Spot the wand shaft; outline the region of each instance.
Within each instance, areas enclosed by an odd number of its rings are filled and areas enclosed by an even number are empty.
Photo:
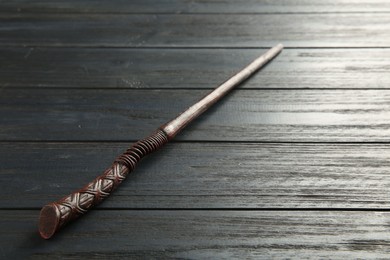
[[[220,99],[233,88],[246,79],[272,59],[282,50],[283,46],[279,44],[269,50],[231,78],[189,108],[173,120],[160,127],[151,135],[135,143],[115,160],[114,163],[99,176],[79,190],[55,202],[45,205],[40,212],[39,225],[39,232],[42,237],[46,239],[50,238],[61,228],[71,221],[83,215],[90,209],[98,204],[112,193],[126,177],[129,173],[133,171],[139,161],[147,155],[157,150],[179,133],[182,129]]]
[[[184,127],[195,119],[220,99],[224,96],[232,89],[239,84],[249,77],[258,70],[280,53],[283,48],[283,44],[278,44],[256,59],[239,72],[222,84],[196,103],[190,107],[176,118],[165,125],[162,129],[169,137],[171,139],[184,128]]]

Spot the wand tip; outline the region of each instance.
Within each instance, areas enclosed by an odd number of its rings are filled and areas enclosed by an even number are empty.
[[[43,207],[40,213],[39,222],[39,232],[42,238],[47,239],[51,238],[57,230],[60,219],[60,215],[58,210],[56,206],[50,204]]]
[[[282,43],[280,43],[275,46],[273,48],[278,50],[280,52],[284,47]]]

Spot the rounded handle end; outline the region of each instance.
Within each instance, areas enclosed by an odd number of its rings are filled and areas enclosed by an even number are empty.
[[[41,237],[45,239],[48,239],[52,237],[58,228],[60,221],[61,214],[56,206],[52,204],[48,204],[41,209],[39,220],[39,232]]]

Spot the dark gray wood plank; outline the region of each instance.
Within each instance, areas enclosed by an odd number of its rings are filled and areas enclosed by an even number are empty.
[[[0,11],[15,12],[21,12],[76,13],[276,13],[284,13],[307,12],[311,13],[326,12],[390,12],[390,7],[389,2],[384,0],[372,0],[368,1],[352,0],[338,0],[337,2],[330,0],[281,0],[275,1],[259,0],[247,0],[243,1],[231,0],[220,0],[216,1],[210,0],[172,0],[161,0],[157,1],[153,0],[131,0],[133,1],[118,0],[114,1],[108,0],[103,1],[99,0],[78,1],[72,0],[67,1],[61,0],[50,1],[22,0],[15,1],[0,1]]]
[[[266,50],[238,49],[159,49],[55,48],[0,48],[0,85],[7,88],[16,87],[111,88],[214,88],[227,79],[235,72],[239,70],[255,58],[262,54]],[[239,88],[257,89],[267,88],[390,88],[390,69],[388,62],[390,55],[390,49],[285,49],[279,56]]]
[[[390,90],[235,90],[194,122],[178,136],[176,140],[229,141],[332,142],[388,142],[390,138],[389,116],[390,112]],[[3,88],[0,98],[0,140],[64,140],[68,141],[89,140],[136,140],[145,136],[164,123],[170,120],[205,94],[209,90],[149,90],[125,89],[113,91],[106,89],[11,89]]]
[[[235,143],[171,143],[157,153],[142,161],[139,166],[107,201],[98,207],[103,208],[239,208],[243,209],[252,208],[336,208],[385,209],[390,207],[389,192],[390,188],[390,156],[388,145],[371,144],[269,144]],[[130,145],[125,143],[0,143],[0,174],[3,185],[0,200],[0,208],[39,208],[52,201],[57,200],[91,181],[113,162],[112,161]]]
[[[362,13],[342,14],[276,14],[246,15],[238,14],[224,15],[200,14],[176,15],[137,15],[125,14],[121,15],[83,14],[12,14],[2,13],[0,17],[0,46],[81,46],[110,47],[251,47],[269,47],[281,42],[290,47],[390,47],[390,15],[386,13],[366,14]]]
[[[311,259],[315,257],[329,259],[361,258],[366,259],[386,259],[390,251],[389,226],[389,212],[381,212],[282,211],[94,211],[66,228],[49,242],[38,237],[36,226],[38,211],[26,211],[1,211],[0,220],[3,226],[0,235],[2,258],[9,259],[29,257],[33,259],[112,259],[179,258],[193,259],[216,258],[220,259],[231,258],[265,258],[280,259],[288,258]]]

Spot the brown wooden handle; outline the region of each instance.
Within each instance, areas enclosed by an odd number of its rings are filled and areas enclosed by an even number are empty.
[[[90,209],[98,204],[112,193],[126,177],[129,173],[133,171],[137,163],[145,156],[155,151],[163,146],[169,140],[167,134],[160,129],[148,137],[137,142],[116,159],[112,165],[102,174],[81,189],[55,202],[45,205],[40,212],[39,225],[39,232],[42,237],[47,239],[53,236],[58,230],[69,222],[79,217],[84,214]]]

